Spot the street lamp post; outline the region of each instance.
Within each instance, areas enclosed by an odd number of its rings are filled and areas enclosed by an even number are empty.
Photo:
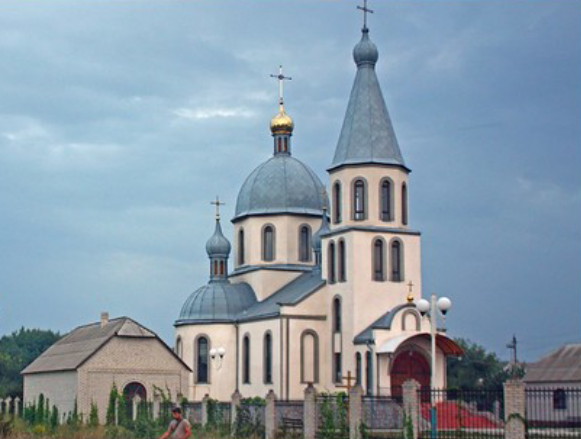
[[[437,413],[435,403],[434,393],[436,381],[436,344],[437,318],[440,314],[445,326],[445,321],[446,315],[452,304],[451,300],[446,297],[442,297],[438,298],[435,294],[431,294],[430,301],[422,298],[416,302],[417,308],[424,317],[427,313],[430,324],[431,348],[430,398],[431,410],[431,439],[437,439]]]
[[[212,348],[209,353],[210,353],[210,358],[215,362],[217,370],[221,369],[222,363],[222,361],[224,357],[226,352],[225,348],[221,347],[217,347],[219,348]]]

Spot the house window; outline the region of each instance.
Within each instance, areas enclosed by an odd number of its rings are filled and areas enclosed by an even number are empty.
[[[553,393],[553,406],[554,410],[566,410],[567,408],[567,398],[566,391],[563,389],[556,389]]]
[[[335,255],[335,246],[334,242],[330,242],[329,244],[328,251],[328,279],[329,283],[335,283],[336,279]]]
[[[209,383],[209,342],[206,337],[199,337],[196,342],[196,355],[197,359],[196,382],[199,383]]]
[[[299,230],[299,261],[303,262],[307,262],[311,260],[311,228],[307,225],[302,225]]]
[[[243,350],[242,355],[243,361],[242,374],[243,384],[250,384],[250,339],[247,334],[243,339]]]
[[[341,196],[341,185],[338,181],[333,184],[333,222],[336,224],[342,222]]]
[[[402,211],[402,223],[405,225],[409,224],[408,223],[408,205],[407,188],[406,183],[402,184],[402,191],[401,195],[402,199],[401,201]]]
[[[240,228],[238,235],[238,264],[242,266],[245,262],[245,249],[244,230]]]
[[[384,266],[385,268],[384,259],[384,243],[382,239],[376,239],[373,244],[373,280],[378,281],[384,281],[385,277]]]
[[[389,180],[384,179],[381,184],[380,195],[381,193],[381,209],[380,213],[382,221],[391,221],[392,219],[391,209],[392,201],[392,186]]]
[[[275,231],[273,226],[269,225],[264,227],[263,232],[263,261],[273,261],[275,258]]]
[[[391,245],[391,280],[394,282],[399,282],[403,280],[402,259],[402,244],[398,241],[393,241]]]
[[[354,220],[362,220],[366,219],[365,204],[366,206],[365,186],[365,182],[361,179],[359,179],[354,182],[353,187],[354,192],[353,201]]]
[[[341,301],[339,297],[336,297],[333,302],[333,332],[337,333],[341,332],[342,328],[342,318]]]
[[[338,244],[338,282],[346,282],[346,271],[345,264],[346,260],[345,247],[345,240],[341,239]]]
[[[272,362],[273,358],[272,353],[272,336],[270,332],[267,332],[264,337],[264,384],[272,384],[272,374],[273,366]]]

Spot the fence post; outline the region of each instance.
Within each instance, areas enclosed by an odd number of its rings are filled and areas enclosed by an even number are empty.
[[[304,392],[303,420],[304,436],[303,434],[304,439],[315,439],[317,429],[316,396],[316,391],[312,384],[313,383],[309,383]]]
[[[356,386],[350,389],[349,394],[349,439],[360,439],[361,435],[360,429],[363,417],[362,407],[363,403],[362,402],[363,390],[360,385],[356,385]]]
[[[208,422],[208,402],[210,398],[208,394],[207,394],[203,397],[202,402],[202,420],[201,424],[204,428]]]
[[[419,435],[419,425],[420,421],[419,408],[419,397],[418,393],[420,389],[420,384],[415,380],[411,379],[404,382],[402,386],[404,414],[404,437],[410,434],[405,431],[408,427],[409,423],[411,423],[413,430],[413,439],[417,439]]]
[[[237,390],[232,394],[231,399],[231,428],[232,433],[234,436],[235,430],[236,420],[238,412],[240,406],[242,401],[242,397],[241,393]]]
[[[276,396],[273,390],[271,389],[266,396],[265,417],[265,423],[264,421],[265,429],[265,439],[274,439],[276,436],[277,427],[276,424],[276,409],[275,405],[276,401]]]
[[[20,405],[21,399],[17,396],[14,400],[14,417],[19,417],[20,413]]]
[[[512,379],[504,383],[505,422],[505,439],[525,439],[525,385],[520,379]]]

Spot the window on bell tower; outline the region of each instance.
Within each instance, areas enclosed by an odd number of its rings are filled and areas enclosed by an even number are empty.
[[[381,183],[380,192],[380,202],[381,206],[380,215],[380,219],[387,222],[392,220],[392,184],[388,179],[384,179]]]
[[[339,181],[334,183],[333,188],[333,223],[337,224],[342,221],[342,217],[341,194],[341,185]]]
[[[358,178],[353,184],[353,220],[365,220],[367,215],[366,214],[366,186],[364,180]]]
[[[275,258],[275,230],[272,225],[268,225],[263,228],[262,247],[262,259],[265,261],[273,261]]]

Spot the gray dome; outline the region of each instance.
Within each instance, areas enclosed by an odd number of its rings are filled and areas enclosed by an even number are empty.
[[[198,289],[191,294],[182,307],[178,320],[175,322],[175,326],[179,326],[187,324],[198,323],[232,322],[241,313],[256,303],[256,297],[252,288],[246,283],[233,284],[224,282],[212,282]]]
[[[324,187],[317,175],[306,165],[289,155],[280,154],[274,156],[256,168],[248,177],[242,186],[238,195],[234,221],[248,215],[267,214],[284,214],[289,213],[322,216]]]
[[[230,253],[231,249],[231,245],[227,238],[223,235],[219,219],[217,219],[214,233],[206,243],[206,250],[209,257],[228,257]]]
[[[358,66],[364,64],[370,64],[375,65],[378,59],[378,50],[375,44],[369,39],[368,30],[366,27],[363,31],[362,37],[359,43],[354,47],[353,52],[353,57],[355,62]]]

